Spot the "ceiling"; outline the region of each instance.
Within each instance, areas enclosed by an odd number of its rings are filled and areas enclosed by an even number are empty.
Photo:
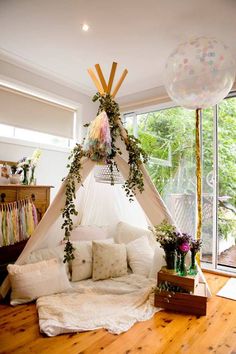
[[[130,71],[120,91],[118,95],[123,96],[158,87],[163,85],[164,66],[168,56],[181,41],[186,40],[193,36],[213,36],[225,42],[231,49],[236,59],[236,43],[235,39],[236,27],[236,0],[118,0],[103,0],[97,1],[82,0],[0,0],[0,55],[22,66],[34,71],[43,73],[49,77],[61,80],[83,92],[90,95],[96,90],[87,73],[87,68],[97,63],[101,64],[104,73],[108,76],[112,61],[117,61],[119,64],[117,77],[125,67]],[[86,33],[80,29],[84,21],[90,25],[90,30]]]

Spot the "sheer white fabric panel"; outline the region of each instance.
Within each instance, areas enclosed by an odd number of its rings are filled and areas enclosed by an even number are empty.
[[[77,224],[86,225],[92,225],[103,226],[107,225],[112,226],[116,225],[120,221],[127,222],[135,226],[139,226],[144,228],[148,226],[147,217],[137,201],[129,202],[121,185],[117,184],[113,186],[109,184],[96,182],[94,176],[94,172],[93,170],[83,184],[85,186],[79,189],[77,198],[78,204],[79,216]]]

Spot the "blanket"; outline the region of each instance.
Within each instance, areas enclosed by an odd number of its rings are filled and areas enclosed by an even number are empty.
[[[107,329],[110,333],[119,334],[126,331],[133,326],[135,322],[149,320],[159,309],[153,306],[153,289],[155,285],[155,280],[146,278],[135,274],[131,274],[122,277],[95,282],[90,280],[79,282],[73,286],[73,290],[68,293],[65,293],[40,297],[37,301],[40,331],[49,336],[54,336],[64,333],[85,331],[103,328]]]

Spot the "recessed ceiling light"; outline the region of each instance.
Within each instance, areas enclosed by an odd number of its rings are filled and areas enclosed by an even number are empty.
[[[86,32],[89,30],[89,25],[85,23],[82,25],[82,30]]]

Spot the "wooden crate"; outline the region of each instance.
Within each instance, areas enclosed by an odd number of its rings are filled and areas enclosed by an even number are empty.
[[[191,314],[196,315],[206,315],[207,309],[207,301],[206,284],[200,282],[195,289],[194,294],[176,293],[166,292],[164,291],[155,293],[154,300],[154,306],[159,307],[169,310]]]
[[[188,275],[183,277],[174,272],[168,272],[165,267],[162,267],[161,271],[158,272],[157,278],[157,282],[158,286],[161,282],[163,282],[167,281],[174,285],[180,286],[190,292],[194,292],[194,290],[198,284],[199,282],[199,276],[198,274],[194,276]]]

